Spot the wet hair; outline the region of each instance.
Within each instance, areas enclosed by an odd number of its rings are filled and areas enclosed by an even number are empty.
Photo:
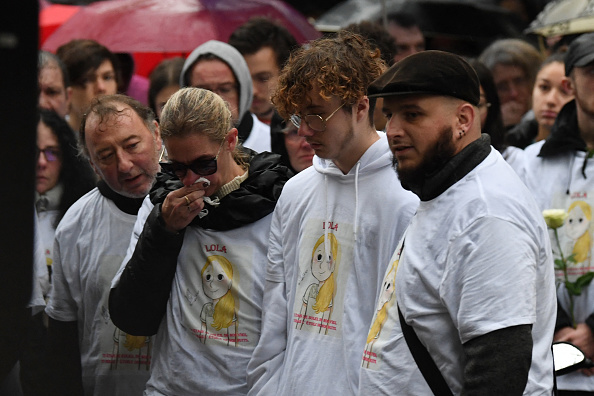
[[[369,84],[383,73],[386,67],[385,62],[381,59],[379,50],[370,48],[361,36],[347,31],[340,31],[335,37],[323,38],[313,41],[306,47],[301,47],[292,53],[287,64],[280,74],[277,88],[273,96],[272,100],[280,115],[285,119],[298,112],[309,105],[308,93],[314,88],[318,89],[321,97],[328,101],[333,95],[337,95],[344,104],[344,109],[350,113],[353,104],[365,95]],[[373,125],[373,109],[375,105],[375,100],[370,98],[370,106],[369,113],[370,125]]]
[[[43,109],[39,109],[39,113],[40,121],[49,128],[57,139],[60,151],[61,167],[59,178],[59,182],[63,187],[63,193],[58,207],[59,213],[53,225],[55,227],[73,203],[95,186],[96,177],[88,161],[81,157],[78,152],[76,135],[65,120],[52,110]]]
[[[364,21],[351,24],[344,28],[344,30],[352,32],[361,35],[371,47],[380,49],[381,57],[388,66],[392,65],[394,61],[394,56],[397,51],[394,39],[382,25],[368,21]]]
[[[40,50],[38,54],[38,74],[43,69],[47,67],[57,67],[61,72],[65,88],[70,87],[70,80],[68,70],[66,66],[58,56],[51,53],[47,51]]]
[[[204,135],[213,142],[221,142],[233,127],[232,116],[227,103],[217,94],[205,89],[189,87],[179,90],[171,96],[163,109],[161,116],[161,136],[165,140],[171,137],[186,137],[193,134]],[[243,167],[248,163],[248,155],[237,146],[233,153],[234,160]]]
[[[499,39],[490,44],[480,55],[478,59],[481,62],[492,71],[498,65],[516,66],[523,70],[531,86],[534,84],[537,72],[542,61],[542,55],[536,48],[527,42],[520,39]]]
[[[149,79],[148,103],[153,112],[157,112],[156,96],[158,95],[160,91],[172,85],[179,86],[179,80],[185,60],[183,57],[176,57],[174,58],[166,59],[159,63],[150,74]]]
[[[80,150],[86,157],[90,158],[85,138],[86,123],[90,115],[95,114],[99,119],[99,125],[111,119],[126,114],[130,107],[139,117],[154,136],[156,130],[155,119],[155,115],[151,109],[134,99],[125,95],[117,94],[110,95],[100,96],[92,99],[89,108],[82,118],[79,133]],[[126,108],[119,110],[117,105],[124,105]]]
[[[266,17],[253,17],[247,22],[236,29],[231,35],[228,42],[231,46],[235,47],[242,55],[250,55],[255,53],[265,47],[269,47],[275,52],[277,64],[280,70],[287,61],[292,50],[298,47],[299,45],[295,38],[286,28]]]
[[[488,134],[491,139],[491,145],[500,152],[503,152],[507,146],[504,141],[506,130],[503,123],[500,101],[491,71],[480,61],[474,59],[469,62],[476,72],[481,86],[485,94],[486,102],[490,104],[487,110],[487,115],[485,125],[482,129],[482,133]]]
[[[67,67],[72,86],[84,86],[87,81],[87,76],[90,71],[94,71],[106,60],[110,61],[113,67],[116,77],[116,81],[119,87],[121,76],[119,70],[120,69],[118,60],[115,54],[110,51],[105,47],[95,41],[86,39],[75,39],[59,47],[56,53]]]

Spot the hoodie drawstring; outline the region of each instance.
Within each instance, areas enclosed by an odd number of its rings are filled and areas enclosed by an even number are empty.
[[[574,153],[570,161],[570,165],[568,168],[569,171],[567,187],[566,191],[566,195],[569,195],[570,193],[570,189],[572,180],[573,168],[576,156],[576,154]]]
[[[328,206],[328,184],[327,175],[324,175],[325,193],[325,220],[326,222],[324,226],[324,246],[325,250],[326,258],[329,258],[331,253],[331,248],[330,241],[328,237],[328,230],[330,226],[330,222]]]

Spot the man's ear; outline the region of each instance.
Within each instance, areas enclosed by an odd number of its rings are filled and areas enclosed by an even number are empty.
[[[355,109],[354,109],[357,123],[358,122],[360,122],[366,118],[364,117],[372,117],[373,119],[373,114],[369,114],[369,99],[367,96],[363,96],[354,105]]]
[[[455,130],[464,131],[464,133],[468,132],[472,127],[475,119],[478,115],[477,109],[469,103],[463,103],[458,107],[457,116],[457,124]]]
[[[575,88],[573,79],[570,77],[565,76],[562,80],[562,87],[571,95],[575,95]]]
[[[162,148],[163,143],[161,138],[160,131],[160,127],[157,121],[155,120],[153,120],[154,126],[155,126],[154,135],[154,139],[157,146],[158,151],[160,152]]]

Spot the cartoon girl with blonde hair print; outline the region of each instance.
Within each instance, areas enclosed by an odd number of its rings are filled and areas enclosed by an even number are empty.
[[[398,266],[399,260],[394,260],[389,271],[384,279],[381,290],[377,307],[375,318],[368,334],[363,360],[363,365],[368,368],[371,362],[375,363],[375,355],[372,351],[373,345],[380,335],[383,326],[388,316],[388,311],[392,305],[395,299],[393,297],[395,286],[396,271]]]
[[[236,314],[236,306],[235,299],[232,292],[233,280],[233,267],[227,258],[220,255],[208,256],[206,263],[201,272],[203,291],[212,301],[203,305],[200,316],[202,324],[203,344],[209,338],[208,333],[211,326],[216,330],[226,329],[226,341],[228,346],[233,338],[235,346],[237,346],[237,338],[238,326]],[[229,333],[229,328],[234,324],[235,331],[233,335]]]
[[[576,265],[588,261],[592,244],[591,236],[589,231],[589,227],[592,219],[592,211],[590,205],[583,201],[575,201],[568,207],[568,216],[565,222],[565,233],[574,243],[572,252]],[[589,268],[589,263],[585,266]]]
[[[312,252],[311,268],[312,274],[319,283],[313,283],[308,286],[303,297],[303,303],[300,313],[302,320],[296,324],[296,328],[303,329],[303,323],[307,321],[308,308],[314,311],[316,315],[321,315],[321,317],[317,316],[315,325],[319,327],[319,333],[324,328],[327,335],[332,314],[333,300],[335,293],[335,278],[334,273],[337,269],[338,241],[334,234],[328,233],[330,249],[330,254],[326,253],[325,242],[325,238],[323,234],[317,241]],[[311,306],[314,300],[313,306]]]

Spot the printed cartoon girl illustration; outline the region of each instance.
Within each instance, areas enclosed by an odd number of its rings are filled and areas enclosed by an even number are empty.
[[[398,266],[399,260],[395,260],[392,264],[390,269],[385,278],[380,293],[375,319],[371,327],[367,338],[363,361],[363,366],[369,367],[370,362],[374,362],[375,358],[372,349],[375,342],[379,337],[383,326],[388,316],[388,311],[396,298],[392,298],[395,288],[396,271]]]
[[[126,333],[116,327],[113,336],[114,345],[113,350],[114,358],[111,363],[110,368],[112,370],[118,369],[118,366],[122,365],[122,359],[126,362],[126,366],[131,367],[131,363],[136,365],[138,370],[145,369],[147,372],[150,368],[150,356],[152,347],[151,342],[151,337],[145,336],[134,336]],[[131,358],[126,355],[131,355]],[[126,349],[121,348],[122,346]]]
[[[200,316],[202,324],[203,344],[208,338],[208,332],[211,327],[218,331],[225,328],[227,345],[233,342],[237,347],[237,338],[238,326],[236,312],[236,305],[232,290],[233,282],[233,267],[227,258],[219,255],[208,256],[206,263],[201,272],[203,291],[212,301],[203,305]],[[234,332],[230,334],[229,329],[233,324]]]
[[[332,315],[333,301],[335,293],[335,281],[334,272],[336,271],[338,250],[339,246],[336,236],[332,233],[328,233],[330,252],[326,252],[324,234],[318,239],[312,251],[311,270],[313,276],[319,282],[310,284],[307,288],[303,296],[303,303],[300,313],[302,320],[297,324],[296,328],[302,329],[303,323],[307,321],[306,316],[313,309],[316,315],[316,324],[319,328],[320,333],[325,330],[324,334],[328,334],[328,327]]]
[[[572,253],[574,257],[576,264],[582,263],[588,260],[592,245],[592,241],[589,229],[590,223],[592,219],[592,211],[590,206],[584,201],[575,201],[568,207],[568,216],[565,222],[565,233],[574,243]]]

